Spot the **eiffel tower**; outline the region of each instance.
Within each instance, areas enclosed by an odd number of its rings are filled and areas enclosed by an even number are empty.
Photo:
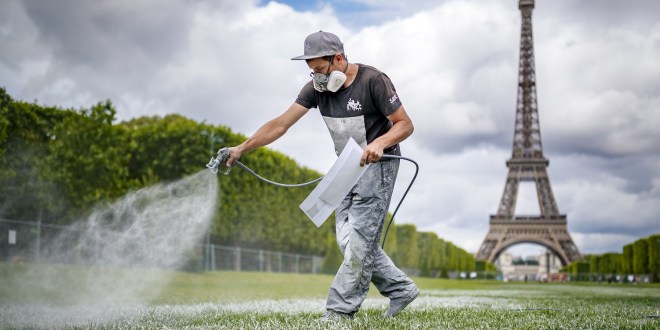
[[[535,243],[546,247],[559,258],[562,264],[566,265],[582,258],[567,229],[567,216],[559,212],[551,187],[547,171],[549,160],[543,156],[537,102],[532,27],[532,14],[535,0],[519,0],[519,7],[522,16],[519,67],[518,92],[512,156],[506,163],[509,169],[503,194],[496,214],[490,216],[490,225],[489,230],[476,256],[477,259],[486,259],[494,263],[507,248],[522,243]],[[518,216],[514,215],[519,184],[522,180],[535,182],[541,216]]]

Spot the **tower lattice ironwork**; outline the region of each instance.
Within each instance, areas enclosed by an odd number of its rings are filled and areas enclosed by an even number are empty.
[[[486,259],[494,263],[501,253],[511,246],[522,243],[536,243],[548,248],[566,265],[581,258],[580,254],[567,229],[567,216],[560,213],[552,191],[547,170],[550,161],[544,157],[541,139],[537,99],[532,27],[532,13],[535,4],[535,0],[519,0],[519,7],[522,17],[517,102],[512,157],[505,163],[509,169],[503,194],[496,214],[490,216],[490,228],[476,256],[477,259]],[[519,185],[521,181],[531,181],[535,182],[540,211],[540,216],[516,216],[515,211]]]

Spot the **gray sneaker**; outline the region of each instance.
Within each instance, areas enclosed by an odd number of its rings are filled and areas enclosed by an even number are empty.
[[[324,322],[333,322],[342,320],[347,319],[352,319],[354,315],[339,312],[329,309],[325,312],[325,313],[319,320],[319,321]]]
[[[400,298],[391,299],[388,310],[384,313],[384,317],[393,317],[397,315],[407,306],[416,299],[420,292],[420,291],[416,286],[409,296],[400,297]]]

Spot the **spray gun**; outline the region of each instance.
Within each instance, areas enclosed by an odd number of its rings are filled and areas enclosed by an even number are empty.
[[[206,167],[210,169],[215,175],[219,171],[227,176],[232,169],[226,165],[226,163],[230,155],[229,149],[226,147],[222,147],[224,148],[219,149],[217,153],[217,157],[212,157]]]

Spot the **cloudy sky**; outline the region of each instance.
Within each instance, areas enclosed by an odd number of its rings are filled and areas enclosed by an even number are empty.
[[[86,107],[108,98],[116,105],[120,121],[135,117],[178,113],[206,123],[226,125],[248,136],[269,119],[286,110],[310,75],[305,63],[289,59],[302,53],[304,36],[319,30],[332,31],[343,40],[349,61],[375,66],[390,75],[417,130],[402,146],[404,155],[417,160],[422,168],[418,180],[398,214],[398,223],[413,223],[422,231],[432,231],[469,251],[476,252],[488,230],[489,215],[497,211],[507,172],[505,161],[510,157],[516,104],[520,17],[516,0],[343,0],[333,1],[135,0],[89,1],[83,0],[39,1],[0,0],[0,83],[14,98],[67,107]],[[568,216],[568,228],[582,253],[620,252],[624,244],[660,231],[660,64],[660,3],[656,0],[537,0],[533,17],[538,97],[544,153],[550,160],[548,171],[560,211]],[[332,142],[317,109],[312,109],[287,135],[270,146],[323,173],[335,162]],[[535,187],[525,182],[521,187],[516,214],[539,214]],[[415,168],[403,163],[394,201],[398,199]],[[513,250],[532,255],[540,247],[524,245]]]

